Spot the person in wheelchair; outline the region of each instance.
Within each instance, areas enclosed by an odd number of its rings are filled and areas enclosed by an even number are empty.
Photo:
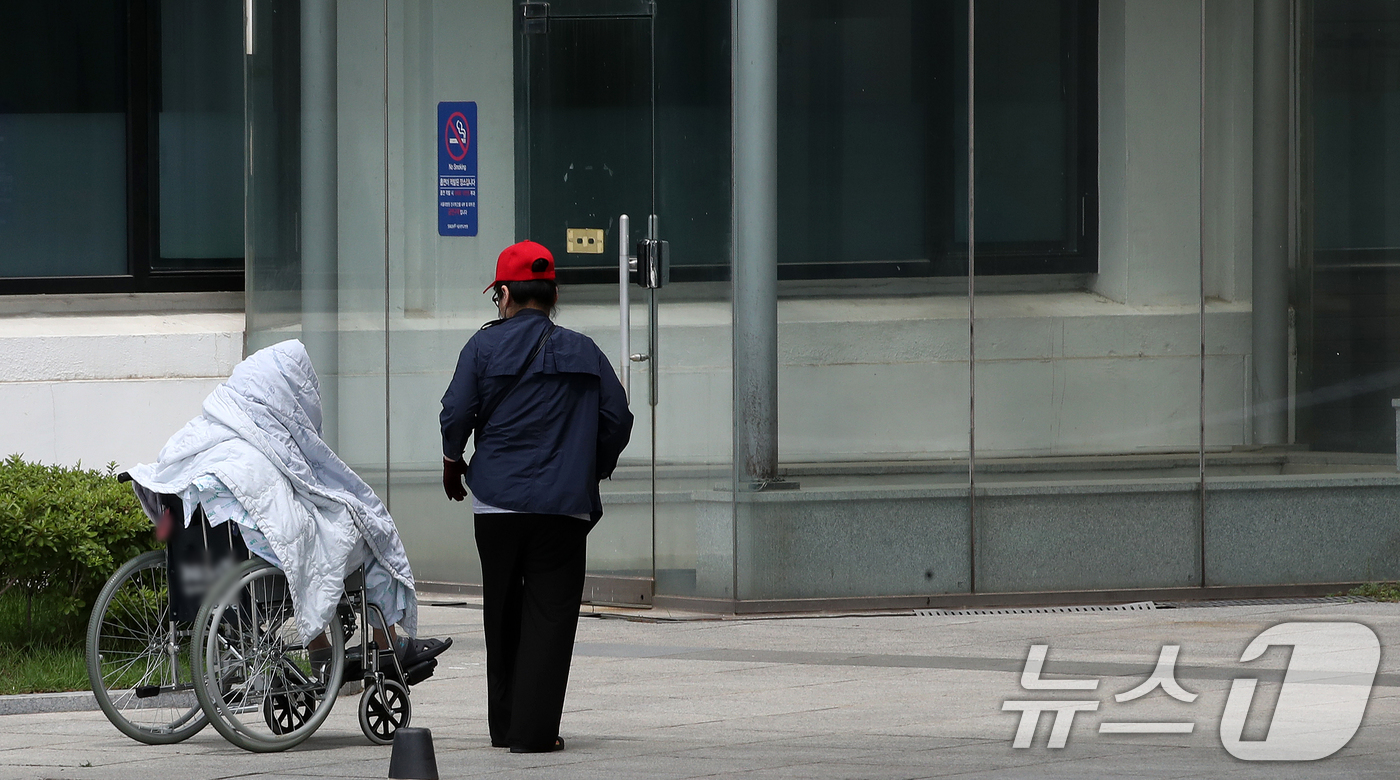
[[[211,529],[229,524],[247,550],[283,571],[294,609],[296,629],[313,659],[328,651],[324,631],[334,622],[345,623],[346,581],[350,578],[382,616],[385,626],[369,626],[380,649],[392,648],[396,662],[385,666],[402,674],[404,685],[413,685],[432,675],[437,657],[453,640],[416,638],[417,606],[414,577],[393,519],[375,493],[321,438],[322,410],[317,377],[304,345],[291,339],[260,350],[236,366],[230,378],[204,400],[202,413],[169,439],[155,463],[138,465],[128,471],[142,505],[159,530],[189,529],[196,516]],[[360,659],[351,657],[345,679],[354,680]]]

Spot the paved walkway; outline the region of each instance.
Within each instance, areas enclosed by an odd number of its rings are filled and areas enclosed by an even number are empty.
[[[569,750],[549,755],[515,755],[489,747],[485,730],[484,675],[480,609],[471,604],[423,608],[424,633],[457,637],[435,678],[413,689],[414,725],[432,728],[441,776],[447,778],[888,778],[1188,778],[1392,778],[1400,769],[1400,661],[1386,651],[1400,643],[1400,606],[1380,604],[1244,606],[1069,614],[850,617],[657,623],[592,618],[581,621],[563,731]],[[369,745],[358,730],[354,698],[340,702],[321,730],[295,751],[257,756],[231,747],[212,728],[177,746],[145,747],[122,737],[98,712],[0,716],[0,778],[205,779],[245,777],[385,778],[391,749]],[[1248,664],[1238,662],[1249,641],[1272,625],[1294,621],[1360,621],[1381,637],[1381,669],[1361,729],[1349,743],[1332,757],[1307,763],[1245,762],[1223,749],[1219,725],[1232,679],[1248,671],[1260,679],[1243,737],[1263,739],[1290,650],[1279,646]],[[1098,701],[1097,711],[1077,714],[1063,749],[1048,748],[1054,715],[1043,714],[1030,748],[1013,748],[1020,714],[1003,710],[1004,701],[1031,699]],[[1123,704],[1113,698],[1147,680],[1165,643],[1180,645],[1175,679],[1200,697],[1188,705],[1158,690]],[[1048,645],[1044,679],[1101,679],[1097,690],[1022,690],[1021,675],[1031,644]],[[1190,734],[1100,734],[1101,721],[1194,722]]]

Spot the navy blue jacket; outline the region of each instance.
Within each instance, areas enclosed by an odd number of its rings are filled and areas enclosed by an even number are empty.
[[[562,515],[589,514],[595,523],[603,514],[597,483],[610,476],[629,440],[633,422],[624,391],[608,359],[588,336],[558,327],[515,389],[495,408],[474,447],[466,479],[472,494],[489,505],[514,511]],[[465,345],[442,403],[441,424],[444,457],[459,460],[477,423],[477,414],[509,386],[550,322],[543,311],[525,308],[512,317],[480,330]]]

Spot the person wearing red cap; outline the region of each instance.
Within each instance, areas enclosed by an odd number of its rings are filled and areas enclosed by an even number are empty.
[[[498,258],[495,277],[483,292],[492,291],[500,318],[483,326],[462,348],[454,376],[442,400],[443,486],[449,500],[464,501],[470,489],[483,576],[484,624],[487,655],[488,723],[492,745],[516,752],[545,752],[564,748],[559,730],[584,578],[587,534],[603,515],[598,482],[610,476],[630,438],[633,421],[623,389],[607,357],[589,337],[555,325],[551,317],[558,299],[554,259],[548,248],[529,240],[507,247]],[[469,438],[475,447],[468,464],[462,459]]]

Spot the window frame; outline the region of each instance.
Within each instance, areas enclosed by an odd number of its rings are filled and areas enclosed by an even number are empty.
[[[0,277],[0,294],[63,294],[173,292],[243,292],[245,257],[205,259],[201,262],[240,264],[238,270],[161,270],[161,259],[180,261],[187,258],[163,258],[159,257],[160,216],[159,141],[159,97],[161,93],[160,0],[126,0],[126,142],[125,146],[127,217],[127,274]]]

